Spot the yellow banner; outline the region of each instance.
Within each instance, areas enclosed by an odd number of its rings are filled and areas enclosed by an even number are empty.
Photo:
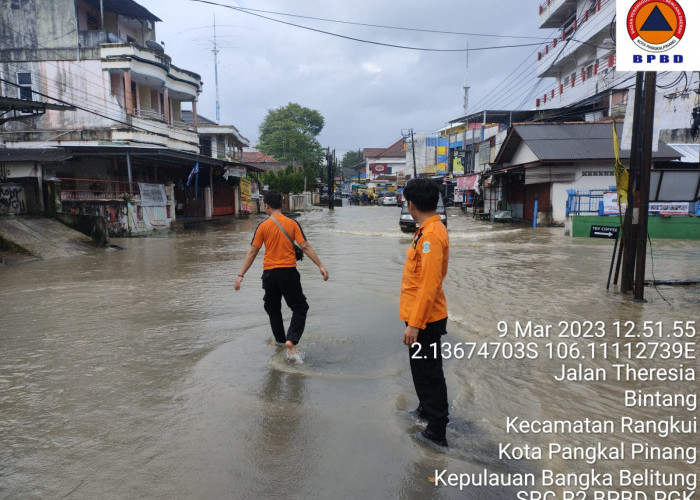
[[[241,203],[241,207],[242,211],[247,212],[252,212],[253,208],[252,206],[251,191],[251,181],[245,178],[241,178],[240,181]]]
[[[463,174],[464,172],[464,166],[462,162],[462,157],[460,156],[455,156],[453,160],[453,173],[456,174]]]
[[[614,171],[616,179],[617,196],[618,206],[625,204],[627,204],[628,196],[629,175],[620,159],[619,142],[616,130],[615,122],[613,119],[613,132],[614,148],[615,160]]]

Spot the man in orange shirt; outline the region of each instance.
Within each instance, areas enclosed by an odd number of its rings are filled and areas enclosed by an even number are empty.
[[[304,330],[307,312],[309,307],[301,287],[300,276],[296,268],[296,257],[294,247],[290,238],[296,241],[304,252],[319,268],[324,281],[328,280],[329,275],[316,253],[306,239],[300,225],[294,220],[283,215],[281,210],[282,198],[277,191],[269,191],[263,196],[265,212],[269,217],[258,226],[234,285],[236,291],[240,290],[241,283],[245,274],[252,264],[261,248],[265,245],[263,264],[262,286],[265,291],[264,298],[264,308],[268,315],[275,340],[281,344],[285,344],[290,354],[297,354],[296,347]],[[288,330],[285,336],[281,305],[282,296],[292,311],[292,316]],[[281,228],[287,232],[286,236]]]
[[[441,336],[446,333],[447,317],[447,306],[442,284],[448,269],[449,241],[447,230],[436,211],[439,198],[439,187],[433,181],[426,179],[415,179],[408,182],[403,192],[410,214],[419,224],[411,246],[408,250],[402,276],[400,303],[400,319],[406,323],[402,342],[409,347],[409,359],[414,386],[419,400],[419,407],[410,414],[428,421],[426,429],[421,432],[422,437],[437,445],[447,447],[446,428],[448,421],[448,403],[446,385],[442,365]]]

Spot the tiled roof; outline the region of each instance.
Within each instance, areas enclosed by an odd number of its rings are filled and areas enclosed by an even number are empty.
[[[182,120],[186,123],[190,125],[194,125],[193,111],[186,110],[182,110],[181,113]],[[217,126],[217,123],[197,113],[198,124],[199,126],[210,125]]]
[[[242,156],[242,161],[245,163],[256,162],[254,163],[261,162],[267,162],[280,163],[274,158],[259,151],[243,151]]]
[[[363,158],[374,158],[378,157],[380,153],[385,149],[381,148],[364,148],[363,151]]]
[[[405,158],[405,151],[403,148],[403,139],[399,139],[399,140],[387,148],[365,148],[363,151],[363,158],[397,157]]]

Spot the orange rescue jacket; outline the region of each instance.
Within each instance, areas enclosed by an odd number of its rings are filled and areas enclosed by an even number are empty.
[[[442,288],[442,283],[448,270],[449,240],[447,230],[441,221],[439,215],[435,215],[426,220],[415,233],[412,244],[407,251],[402,278],[399,315],[400,319],[417,328],[424,329],[427,323],[438,321],[447,317],[447,307],[445,295]]]

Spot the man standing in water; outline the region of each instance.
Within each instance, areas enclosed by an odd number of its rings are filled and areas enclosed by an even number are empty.
[[[400,304],[400,319],[406,323],[402,342],[409,347],[409,360],[414,385],[419,401],[418,408],[410,414],[428,421],[426,429],[421,432],[422,437],[439,446],[447,447],[446,428],[448,421],[448,399],[442,364],[441,336],[446,333],[447,315],[447,306],[442,284],[448,268],[449,240],[447,231],[436,211],[439,198],[439,187],[433,181],[426,179],[415,179],[408,182],[403,192],[410,213],[419,225],[407,254],[402,277]]]
[[[269,217],[258,226],[234,285],[236,291],[240,290],[242,280],[264,244],[265,250],[263,265],[262,286],[265,291],[264,298],[264,308],[268,315],[275,340],[280,344],[286,345],[289,354],[297,355],[296,347],[304,330],[307,312],[309,307],[303,292],[299,274],[296,268],[296,258],[294,246],[290,238],[296,241],[304,252],[319,268],[324,281],[328,280],[329,275],[316,253],[306,239],[300,225],[295,221],[283,215],[281,210],[282,196],[276,191],[269,191],[263,196],[265,212]],[[285,336],[281,305],[282,296],[292,311],[292,316],[288,330]]]

